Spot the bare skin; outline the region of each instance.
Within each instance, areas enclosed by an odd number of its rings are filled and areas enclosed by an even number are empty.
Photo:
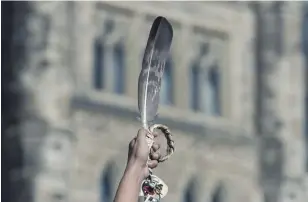
[[[146,140],[146,135],[147,131],[144,129],[140,129],[136,137],[131,141],[129,145],[128,158],[127,164],[122,178],[119,184],[115,197],[114,202],[137,202],[140,189],[142,181],[150,174],[148,168],[152,169],[158,166],[158,161],[156,161],[160,158],[159,149],[160,145],[154,143],[151,149],[152,151],[150,156],[150,160],[148,163],[148,157],[150,153]],[[155,133],[153,137],[157,136]]]

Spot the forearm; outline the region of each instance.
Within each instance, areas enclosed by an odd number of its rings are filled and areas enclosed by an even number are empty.
[[[142,181],[143,181],[141,173],[142,169],[137,166],[131,165],[133,166],[128,166],[125,170],[124,174],[122,178],[118,187],[118,189],[115,196],[114,202],[136,202],[138,201],[138,197]]]

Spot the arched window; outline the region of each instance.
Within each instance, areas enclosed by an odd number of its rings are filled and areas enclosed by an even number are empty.
[[[213,57],[209,53],[209,46],[205,44],[201,44],[200,48],[200,52],[192,64],[190,72],[190,93],[191,91],[190,100],[190,107],[195,111],[199,111],[205,113],[209,115],[220,115],[220,87],[221,89],[220,82],[220,74],[218,66],[214,64]]]
[[[116,169],[115,165],[112,161],[111,163],[108,163],[106,167],[102,173],[100,184],[101,200],[99,201],[104,202],[111,202],[113,201],[114,189],[113,191],[114,185],[115,169]]]
[[[212,195],[212,200],[210,201],[215,202],[223,202],[225,197],[227,196],[225,196],[226,192],[225,188],[220,182],[219,184],[214,191]]]
[[[194,201],[194,197],[193,192],[189,189],[185,191],[184,196],[184,202],[193,202]]]
[[[192,178],[188,183],[184,191],[183,200],[183,202],[192,202],[196,201],[197,196],[195,195],[197,195],[196,190],[197,192],[196,187],[197,189],[196,179],[194,178]]]
[[[99,40],[97,38],[94,42],[93,48],[94,56],[94,65],[93,78],[93,82],[94,88],[99,90],[104,88],[104,49],[103,43]]]
[[[103,177],[102,175],[101,194],[101,202],[111,202],[112,198],[112,190],[111,192],[112,186],[111,175],[107,173],[104,173]]]
[[[94,69],[93,73],[94,87],[96,89],[103,89],[108,87],[112,91],[117,94],[123,94],[125,89],[125,49],[124,45],[120,39],[113,44],[108,44],[110,36],[113,36],[113,32],[115,28],[114,21],[109,19],[105,21],[102,35],[94,42]]]
[[[173,103],[173,74],[172,76],[173,70],[173,66],[172,59],[169,58],[166,62],[163,76],[162,81],[160,93],[160,103],[166,105],[172,105]]]
[[[94,88],[100,90],[105,88],[106,82],[105,80],[106,68],[104,68],[109,66],[107,65],[106,67],[106,51],[108,51],[108,50],[104,45],[104,40],[105,36],[109,34],[113,31],[114,27],[114,21],[110,20],[106,20],[103,25],[104,29],[102,36],[97,37],[94,41],[93,48],[93,67],[93,82]]]
[[[123,94],[125,89],[125,52],[124,48],[123,43],[118,43],[114,46],[113,51],[113,56],[112,54],[113,60],[113,91],[118,94]]]
[[[216,190],[213,194],[212,198],[212,202],[222,202],[222,196],[220,195],[222,195],[220,191],[218,190]]]

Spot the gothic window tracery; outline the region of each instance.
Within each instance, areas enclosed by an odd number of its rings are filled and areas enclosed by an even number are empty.
[[[100,31],[99,36],[95,39],[94,48],[93,74],[94,88],[98,90],[105,90],[107,89],[114,93],[119,94],[124,94],[125,88],[125,72],[126,64],[125,41],[121,27],[123,23],[118,22],[114,19],[105,19],[102,30]]]

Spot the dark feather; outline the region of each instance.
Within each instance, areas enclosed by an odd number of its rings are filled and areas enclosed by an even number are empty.
[[[144,127],[148,127],[148,122],[153,121],[157,113],[159,104],[159,95],[161,86],[161,82],[164,71],[165,63],[169,55],[173,34],[173,30],[171,25],[166,18],[162,17],[157,17],[154,21],[150,32],[143,58],[142,65],[142,69],[139,76],[138,85],[138,107],[141,121]]]

